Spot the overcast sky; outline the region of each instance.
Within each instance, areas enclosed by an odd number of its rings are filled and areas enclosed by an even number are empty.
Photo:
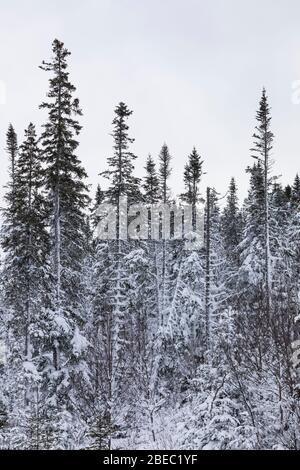
[[[225,194],[231,175],[236,177],[242,198],[246,195],[248,179],[244,169],[251,163],[250,152],[255,114],[263,85],[267,88],[273,115],[275,173],[282,174],[283,184],[292,180],[299,169],[300,143],[300,106],[292,103],[292,84],[300,78],[300,0],[40,0],[39,0],[0,0],[1,29],[0,34],[1,61],[0,74],[0,114],[1,186],[6,180],[5,135],[9,122],[13,123],[21,140],[25,128],[31,120],[39,126],[45,119],[44,111],[37,110],[48,89],[48,74],[38,68],[42,60],[51,57],[51,43],[55,37],[62,40],[72,53],[70,61],[70,77],[76,88],[84,114],[82,121],[83,128],[78,152],[89,175],[90,182],[94,185],[99,181],[98,173],[105,168],[107,156],[111,153],[112,141],[110,134],[114,108],[119,101],[125,101],[134,112],[129,122],[131,134],[136,140],[132,149],[140,157],[136,163],[137,175],[141,176],[148,152],[156,157],[163,143],[167,143],[173,158],[172,186],[175,194],[182,190],[182,172],[187,156],[195,145],[205,161],[206,174],[202,182],[202,192],[208,186],[215,186],[221,194]],[[6,100],[3,104],[3,90],[6,86]]]

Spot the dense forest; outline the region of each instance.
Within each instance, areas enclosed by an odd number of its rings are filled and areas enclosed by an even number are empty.
[[[274,174],[272,155],[273,136],[269,101],[264,89],[258,105],[252,148],[245,166],[249,179],[248,197],[239,204],[236,183],[233,178],[222,205],[216,188],[206,188],[201,185],[206,163],[195,148],[186,157],[183,177],[185,192],[176,196],[177,203],[204,207],[203,242],[187,250],[185,241],[171,237],[148,238],[124,239],[120,236],[119,210],[116,217],[116,239],[97,238],[98,208],[103,202],[118,205],[119,198],[126,195],[130,205],[143,204],[146,210],[173,202],[169,180],[172,170],[172,158],[167,144],[163,145],[157,159],[149,155],[143,179],[136,178],[133,171],[138,160],[131,149],[133,141],[129,127],[131,111],[123,101],[116,106],[112,128],[112,152],[101,175],[105,188],[99,185],[95,195],[90,194],[87,177],[78,154],[81,109],[68,70],[69,51],[56,39],[52,46],[52,58],[40,66],[50,77],[47,98],[39,107],[47,110],[47,119],[39,136],[34,125],[30,122],[20,143],[12,124],[7,131],[6,155],[9,160],[9,175],[2,204],[0,333],[4,354],[0,369],[0,449],[300,449],[300,384],[298,370],[300,351],[298,336],[300,289],[300,179],[298,174],[288,187],[283,187]]]

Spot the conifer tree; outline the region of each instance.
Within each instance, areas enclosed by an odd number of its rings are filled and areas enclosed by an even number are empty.
[[[270,174],[271,168],[271,164],[270,153],[273,147],[273,140],[274,136],[271,130],[271,122],[270,109],[265,89],[263,89],[262,95],[256,116],[257,124],[253,138],[254,138],[253,157],[257,159],[261,162],[263,170],[264,186],[264,226],[265,274],[265,287],[266,313],[269,318],[271,311],[271,263],[270,240],[270,234],[269,193],[271,182]]]
[[[157,252],[157,258],[156,263],[158,267],[157,275],[159,280],[159,289],[158,296],[159,308],[160,324],[163,328],[164,326],[166,318],[167,300],[167,288],[166,284],[167,280],[167,269],[166,265],[168,253],[167,252],[166,241],[163,237],[161,251],[161,257]],[[159,167],[158,172],[160,191],[160,202],[164,204],[170,203],[170,189],[168,185],[168,180],[171,174],[171,156],[168,147],[164,142],[159,155]],[[164,217],[165,213],[162,213],[162,217]],[[163,224],[161,228],[163,234]],[[163,219],[162,224],[166,223]]]
[[[99,207],[105,200],[105,191],[102,190],[100,184],[98,184],[96,190],[95,196],[94,199],[94,203],[90,209],[91,213],[90,219],[91,221],[91,226],[92,230],[96,230],[97,224],[98,224],[100,219],[97,213]]]
[[[49,407],[58,410],[58,420],[62,419],[68,422],[67,413],[73,412],[72,401],[72,394],[76,392],[76,383],[80,369],[84,368],[83,354],[86,343],[81,333],[85,320],[82,293],[82,281],[81,277],[84,254],[85,209],[88,203],[87,188],[84,181],[86,174],[75,152],[78,146],[77,136],[82,128],[75,117],[82,115],[78,99],[72,97],[75,90],[69,79],[68,65],[67,60],[70,54],[62,42],[56,39],[52,46],[53,57],[50,62],[43,62],[41,68],[52,74],[49,83],[48,101],[42,103],[40,107],[48,111],[48,119],[41,138],[42,145],[43,171],[44,182],[47,193],[49,221],[51,240],[50,254],[52,261],[53,287],[52,294],[52,316],[49,320],[49,353],[52,352],[52,359],[49,365]],[[68,431],[62,435],[60,445],[64,446]],[[61,423],[58,427],[63,428]]]
[[[116,206],[116,240],[101,241],[97,243],[96,262],[95,268],[99,276],[95,285],[96,290],[94,306],[95,317],[94,321],[98,326],[98,333],[93,342],[102,345],[98,353],[107,360],[103,363],[100,356],[97,362],[101,370],[102,383],[98,387],[98,393],[102,393],[103,405],[98,411],[102,425],[104,419],[107,432],[107,447],[111,448],[113,435],[117,428],[124,425],[121,420],[123,393],[128,385],[123,379],[126,367],[130,367],[128,360],[128,348],[126,312],[130,301],[127,296],[127,274],[125,258],[130,248],[129,242],[121,240],[120,227],[120,208],[119,204],[121,196],[127,196],[129,205],[142,200],[139,186],[140,180],[133,175],[134,167],[134,161],[137,157],[130,151],[130,145],[135,141],[128,136],[129,127],[126,122],[132,113],[122,101],[116,108],[113,123],[114,154],[108,158],[109,169],[101,173],[109,182],[109,186],[105,194],[106,200]],[[99,275],[99,269],[103,262],[105,266],[105,275]],[[106,252],[106,260],[102,257]]]
[[[203,163],[195,147],[194,146],[192,153],[189,155],[187,164],[185,165],[184,178],[184,183],[186,188],[186,192],[181,195],[181,199],[189,204],[197,204],[200,198],[199,191],[199,187],[198,187],[203,171],[202,169]]]
[[[149,153],[147,160],[145,169],[146,171],[146,175],[144,178],[144,182],[143,186],[144,192],[144,198],[145,202],[152,205],[157,203],[159,199],[159,179],[156,171],[156,167],[155,163],[150,154]]]
[[[169,202],[170,196],[169,194],[170,190],[168,186],[168,180],[170,176],[172,171],[170,166],[171,158],[167,144],[163,144],[159,156],[159,175],[160,189],[161,195],[160,197],[162,202],[165,203]]]
[[[6,187],[7,191],[5,195],[6,208],[4,212],[5,220],[4,231],[2,231],[2,243],[5,248],[6,244],[15,244],[14,238],[16,235],[14,232],[16,224],[15,217],[16,219],[15,194],[15,171],[18,153],[18,149],[17,136],[15,131],[12,125],[10,123],[6,136],[6,150],[8,155],[9,163],[9,181]],[[5,232],[9,233],[7,239],[4,235]]]
[[[102,191],[101,187],[99,183],[97,186],[95,197],[95,206],[97,206],[101,204],[104,200],[105,198],[105,194],[103,190]]]
[[[207,192],[205,212],[204,235],[205,269],[205,326],[206,348],[208,355],[210,361],[211,348],[214,348],[214,329],[217,328],[218,316],[226,304],[226,295],[221,286],[223,286],[225,281],[228,277],[228,268],[225,261],[223,241],[221,234],[221,222],[220,209],[218,203],[218,194],[214,188],[207,188]]]
[[[24,404],[24,381],[22,375],[23,341],[21,324],[22,320],[22,300],[17,296],[19,280],[18,275],[18,264],[16,254],[20,253],[18,248],[19,242],[19,222],[18,218],[19,214],[16,203],[16,168],[18,153],[17,136],[11,123],[6,134],[6,146],[9,162],[8,174],[9,178],[6,188],[6,192],[4,196],[5,206],[2,210],[3,221],[1,231],[1,246],[4,253],[4,257],[1,268],[1,273],[3,304],[2,307],[3,311],[1,328],[7,352],[7,362],[4,368],[2,382],[3,392],[3,402],[8,419],[10,429],[14,428],[17,413]],[[12,378],[12,377],[16,377],[16,384]],[[20,386],[16,386],[19,382]]]
[[[196,231],[196,206],[200,201],[201,199],[199,191],[199,185],[203,172],[202,168],[203,162],[200,157],[197,151],[194,146],[192,153],[189,156],[187,164],[185,165],[184,174],[184,181],[186,192],[180,196],[181,200],[191,205],[192,207],[192,222],[193,230]]]
[[[297,174],[295,178],[294,182],[291,189],[291,196],[293,204],[297,206],[300,202],[300,178],[298,174]]]
[[[11,177],[11,181],[12,185],[14,185],[15,175],[15,168],[18,151],[17,135],[12,125],[13,124],[10,124],[6,135],[7,140],[6,141],[7,147],[6,145],[6,150],[9,156],[10,165]]]
[[[227,199],[227,203],[224,209],[222,217],[222,230],[224,243],[224,247],[228,256],[229,260],[233,262],[235,268],[238,268],[239,263],[238,254],[238,246],[241,241],[242,237],[242,217],[238,205],[237,189],[234,177],[233,179],[232,177],[229,188],[229,193]]]
[[[106,193],[108,200],[117,205],[120,197],[127,195],[129,203],[132,203],[140,199],[139,183],[139,179],[133,176],[134,166],[134,162],[137,157],[130,151],[129,147],[135,140],[128,135],[129,126],[127,124],[127,120],[132,114],[132,112],[125,103],[121,102],[115,109],[115,116],[112,123],[113,124],[114,154],[108,158],[109,169],[100,174],[110,181],[110,185]]]
[[[13,399],[11,410],[16,419],[21,419],[27,434],[23,438],[29,448],[33,445],[30,428],[29,421],[35,412],[36,395],[40,390],[42,378],[41,372],[42,368],[44,348],[43,339],[47,330],[47,285],[49,280],[48,259],[48,234],[46,230],[46,222],[45,204],[42,187],[41,155],[39,149],[34,125],[30,124],[25,132],[25,139],[19,149],[19,155],[14,167],[14,197],[10,201],[10,208],[14,207],[14,217],[17,236],[10,243],[10,247],[5,242],[4,249],[6,253],[5,266],[5,285],[7,306],[12,312],[8,328],[10,359],[8,363],[8,373],[11,377],[7,384],[10,384],[13,376],[19,385],[10,392]],[[18,304],[13,300],[18,298]],[[37,423],[42,428],[42,422]]]

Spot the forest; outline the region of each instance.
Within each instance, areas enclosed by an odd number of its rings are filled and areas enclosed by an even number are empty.
[[[135,177],[135,167],[142,164],[132,150],[133,138],[130,131],[131,109],[122,101],[115,108],[111,131],[112,153],[103,164],[106,169],[98,177],[107,183],[97,187],[96,194],[91,194],[79,149],[81,107],[69,75],[68,60],[70,53],[58,39],[53,41],[51,58],[39,67],[49,75],[49,88],[44,102],[39,105],[48,115],[40,136],[32,122],[20,138],[11,123],[7,131],[6,157],[10,166],[1,211],[0,337],[3,353],[0,366],[0,449],[58,449],[109,449],[300,450],[300,345],[299,336],[300,314],[300,176],[284,187],[274,172],[271,109],[265,88],[258,103],[253,136],[253,147],[245,164],[249,185],[246,200],[239,201],[236,181],[232,177],[225,199],[221,201],[217,188],[204,188],[205,159],[191,143],[191,154],[184,156],[184,192],[173,197],[169,181],[172,170],[172,157],[166,142],[157,156],[148,155],[143,178]],[[120,210],[116,210],[116,236],[114,240],[97,237],[97,228],[101,220],[98,209],[104,202],[117,206],[122,196],[127,196],[129,206],[143,204],[150,224],[152,209],[164,204],[188,205],[193,209],[192,226],[195,239],[199,238],[198,222],[203,225],[203,239],[186,250],[185,239],[177,239],[172,231],[168,238],[160,228],[158,237],[149,236],[124,239],[120,234]],[[202,222],[195,219],[196,208],[204,207]]]

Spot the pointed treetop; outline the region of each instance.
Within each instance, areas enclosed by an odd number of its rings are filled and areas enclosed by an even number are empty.
[[[9,152],[11,152],[13,150],[17,151],[17,135],[12,124],[10,122],[6,136],[7,138],[6,143],[7,141],[7,146],[6,150]]]
[[[146,176],[144,178],[144,182],[143,186],[144,192],[144,198],[146,203],[153,204],[157,203],[159,199],[159,180],[156,169],[156,165],[153,159],[149,153],[147,159],[145,168],[146,172]]]
[[[172,170],[170,166],[171,158],[168,147],[166,143],[164,143],[161,149],[159,156],[159,164],[160,162],[159,171],[159,177],[161,194],[162,200],[164,203],[168,202],[170,189],[167,184],[167,180],[168,180],[171,174]]]
[[[191,153],[188,158],[188,162],[185,164],[184,171],[184,178],[183,176],[186,192],[180,195],[181,200],[193,205],[197,204],[200,200],[198,186],[200,181],[203,174],[203,168],[202,170],[203,162],[195,147],[194,147]]]

